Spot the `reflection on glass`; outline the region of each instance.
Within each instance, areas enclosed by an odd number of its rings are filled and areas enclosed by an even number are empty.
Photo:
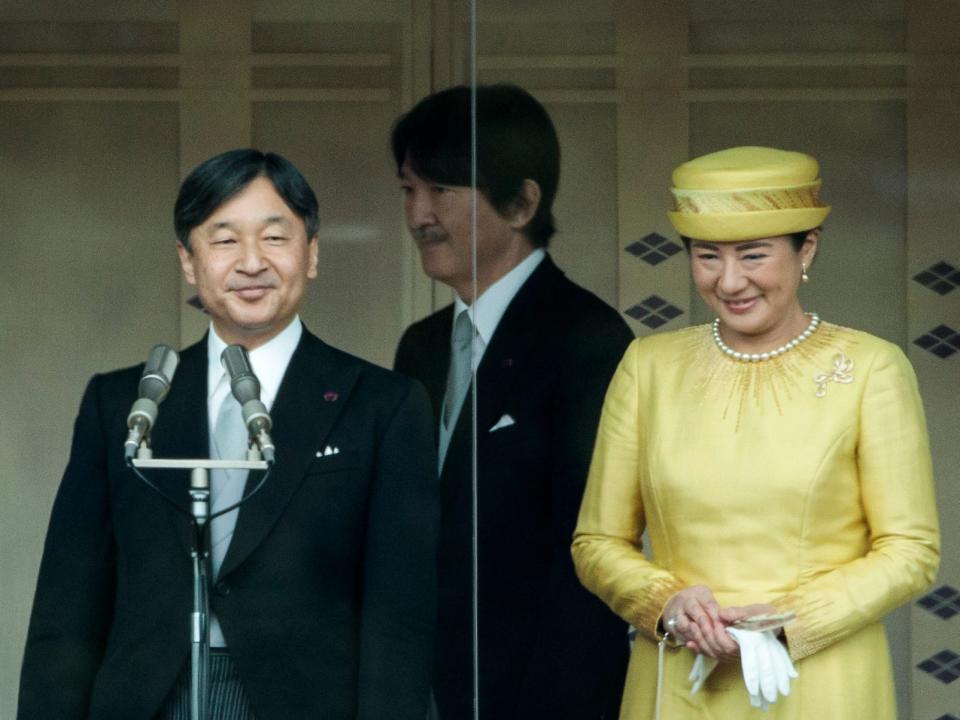
[[[393,148],[404,194],[406,217],[427,275],[455,290],[455,302],[408,329],[400,343],[396,367],[426,384],[437,410],[443,499],[440,564],[440,616],[434,691],[440,718],[472,716],[475,695],[481,718],[549,713],[596,717],[619,703],[627,650],[626,625],[576,582],[569,549],[605,388],[632,335],[616,311],[563,275],[546,250],[556,230],[552,209],[558,186],[560,150],[554,125],[542,104],[517,85],[448,88],[421,101],[394,127]],[[470,418],[465,378],[475,369],[476,417]],[[475,142],[476,186],[471,188],[471,149]],[[475,114],[476,137],[471,137],[471,109]],[[476,666],[480,686],[472,681]]]

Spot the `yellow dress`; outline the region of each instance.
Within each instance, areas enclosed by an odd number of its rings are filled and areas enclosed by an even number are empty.
[[[698,694],[690,696],[687,678],[695,656],[687,649],[666,651],[661,718],[894,720],[896,701],[882,616],[933,584],[939,561],[939,536],[926,426],[913,368],[898,347],[862,332],[823,323],[807,341],[773,360],[745,363],[727,357],[714,345],[708,324],[637,340],[626,353],[608,391],[573,546],[575,564],[581,581],[639,631],[630,660],[621,719],[653,719],[657,677],[657,621],[670,595],[688,585],[707,584],[722,607],[762,602],[798,613],[784,633],[799,676],[767,714],[750,707],[738,663],[721,663]],[[641,553],[641,534],[648,530],[651,560]]]

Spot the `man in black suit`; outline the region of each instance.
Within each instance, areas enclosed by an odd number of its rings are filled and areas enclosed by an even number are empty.
[[[570,546],[605,390],[632,334],[616,311],[565,277],[544,250],[555,229],[551,209],[559,180],[559,145],[546,110],[526,92],[510,85],[476,88],[476,191],[471,190],[470,90],[462,86],[427,97],[396,123],[391,140],[404,194],[406,219],[427,275],[454,288],[456,302],[408,328],[397,349],[395,369],[424,383],[434,405],[441,466],[440,614],[433,691],[440,720],[472,718],[474,647],[479,651],[479,717],[494,720],[538,718],[584,720],[615,717],[623,685],[627,653],[626,625],[578,584],[571,561]],[[471,397],[455,380],[464,336],[454,326],[469,328],[469,361],[476,370],[477,586],[473,587]],[[471,614],[476,590],[478,633],[474,643]],[[474,202],[476,222],[475,275],[472,261]]]
[[[302,327],[296,308],[317,267],[317,199],[301,174],[282,156],[238,149],[214,157],[195,169],[182,185],[174,214],[183,273],[212,319],[209,335],[185,351],[153,432],[153,454],[164,459],[217,457],[218,430],[232,396],[218,361],[221,349],[232,342],[246,347],[272,415],[276,462],[264,487],[213,532],[212,646],[213,718],[422,720],[427,709],[435,630],[436,598],[435,560],[439,511],[429,401],[419,384],[331,348]],[[142,483],[124,463],[125,418],[136,395],[142,366],[94,376],[80,406],[70,459],[51,516],[23,661],[18,718],[34,720],[187,718],[191,594],[190,521]],[[152,478],[182,506],[188,507],[187,476],[158,474]],[[213,508],[228,486],[213,487]]]

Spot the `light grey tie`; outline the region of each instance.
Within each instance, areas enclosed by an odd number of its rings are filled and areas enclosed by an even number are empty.
[[[447,380],[443,411],[443,422],[449,430],[456,421],[470,385],[472,373],[472,344],[474,329],[467,310],[462,310],[456,319],[452,338],[450,364]]]
[[[231,392],[224,398],[219,411],[211,441],[211,457],[215,459],[232,460],[247,460],[248,435],[243,419],[240,405]],[[211,502],[211,513],[215,512],[234,504],[242,498],[248,470],[223,470],[215,469],[210,472]],[[217,577],[235,528],[239,508],[213,519],[210,528],[212,576]]]

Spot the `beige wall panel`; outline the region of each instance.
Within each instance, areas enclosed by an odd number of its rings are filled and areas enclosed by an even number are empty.
[[[909,248],[907,275],[908,279],[941,261],[960,269],[960,242],[956,239],[960,222],[960,145],[955,141],[960,120],[960,93],[954,76],[953,98],[936,91],[916,89],[909,103],[908,143],[910,172],[908,232]],[[942,359],[911,343],[909,355],[916,369],[924,398],[934,463],[942,537],[941,567],[936,587],[948,586],[960,590],[960,405],[960,353]],[[943,324],[960,333],[960,288],[941,296],[913,281],[908,283],[909,311],[909,334],[911,341]],[[960,614],[945,620],[915,605],[913,609],[913,662],[914,666],[947,649],[960,654]],[[914,673],[914,718],[939,718],[947,711],[960,718],[960,679],[948,685],[917,669]],[[919,82],[929,87],[948,80],[935,72],[924,73]],[[954,46],[960,47],[955,33]]]
[[[84,0],[80,2],[64,2],[64,0],[32,0],[28,2],[11,0],[0,4],[0,15],[5,20],[18,22],[41,21],[45,22],[58,21],[90,22],[103,21],[175,21],[177,13],[177,0],[125,0],[121,3],[111,0]]]
[[[689,322],[689,276],[684,254],[676,252],[678,242],[665,214],[670,202],[669,185],[673,167],[688,156],[688,106],[681,92],[687,85],[687,71],[680,61],[688,46],[687,4],[662,0],[622,0],[617,3],[616,44],[618,55],[617,82],[620,93],[618,105],[618,137],[619,265],[619,309],[628,313],[628,322],[638,336],[683,327]],[[675,254],[652,264],[647,260],[663,258],[664,254],[647,252],[657,235],[666,240],[660,249],[668,249]],[[655,308],[646,303],[656,296],[668,304]],[[643,309],[657,310],[644,318],[636,314]],[[668,315],[664,310],[673,308],[674,316]],[[653,236],[649,243],[644,239]]]
[[[561,169],[559,190],[554,206],[558,232],[551,242],[550,251],[559,265],[571,279],[589,289],[611,305],[617,306],[617,271],[618,249],[617,226],[616,129],[616,107],[611,104],[573,104],[549,104],[547,108],[557,129],[561,148]]]
[[[171,104],[2,103],[0,109],[4,140],[0,147],[0,196],[3,200],[5,262],[0,270],[0,364],[6,377],[0,395],[0,551],[0,718],[13,718],[20,662],[42,543],[53,498],[66,463],[74,419],[86,381],[95,372],[143,361],[153,343],[177,343],[179,283],[171,230],[171,209],[177,186],[177,108]]]
[[[306,324],[331,344],[387,367],[392,365],[393,354],[403,326],[403,243],[411,242],[398,231],[397,218],[401,200],[396,173],[389,150],[389,135],[396,113],[393,104],[351,103],[255,103],[253,110],[254,145],[281,153],[302,170],[317,194],[320,207],[320,243],[319,276],[309,290],[301,311]]]

